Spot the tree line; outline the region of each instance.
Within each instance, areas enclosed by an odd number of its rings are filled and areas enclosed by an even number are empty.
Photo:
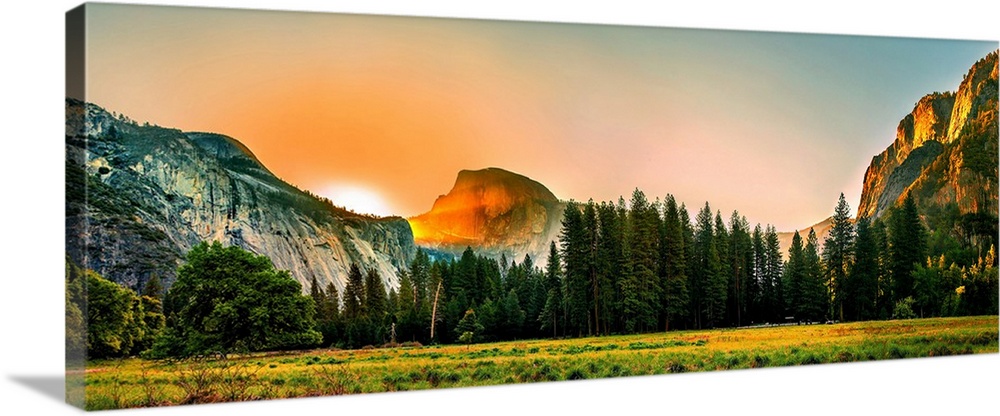
[[[637,189],[629,201],[568,203],[558,244],[551,243],[545,266],[539,267],[528,255],[520,262],[484,257],[467,248],[459,258],[433,260],[422,250],[400,277],[400,287],[382,298],[381,279],[365,279],[379,289],[371,292],[355,284],[354,295],[343,297],[364,305],[362,294],[378,297],[376,309],[352,316],[327,308],[329,327],[342,331],[324,331],[324,342],[345,347],[404,341],[453,343],[551,337],[571,337],[798,322],[848,321],[997,313],[997,280],[996,257],[992,245],[969,265],[946,262],[946,256],[929,243],[933,236],[923,223],[911,197],[879,219],[852,219],[843,194],[838,201],[829,234],[822,244],[813,229],[805,235],[795,232],[785,261],[774,226],[757,224],[751,228],[746,218],[735,211],[726,220],[706,202],[692,221],[684,204],[678,205],[673,196],[651,202]],[[325,294],[329,299],[317,303],[336,304],[336,293],[331,284]],[[369,338],[359,337],[353,326],[368,327]],[[937,246],[976,245],[958,240]],[[350,281],[359,282],[361,273],[352,269]]]
[[[554,337],[574,337],[799,322],[847,321],[942,316],[997,314],[998,281],[994,240],[975,235],[965,240],[938,229],[929,230],[910,197],[878,219],[851,219],[846,201],[841,194],[828,236],[821,244],[815,232],[794,235],[785,261],[774,226],[753,225],[736,210],[726,220],[706,202],[692,220],[685,205],[668,194],[664,200],[651,201],[637,188],[628,202],[568,202],[558,243],[552,242],[543,267],[528,255],[519,261],[481,256],[468,247],[458,258],[434,259],[421,249],[399,277],[399,288],[386,288],[378,270],[352,264],[342,294],[332,282],[322,287],[314,278],[306,295],[287,271],[275,270],[269,259],[235,247],[203,243],[190,250],[173,286],[165,293],[157,278],[149,280],[141,295],[70,264],[67,274],[67,350],[85,348],[89,357],[110,357],[145,353],[157,357],[334,346],[344,348],[409,343],[459,343]],[[71,322],[86,322],[85,343],[80,324],[71,332]]]

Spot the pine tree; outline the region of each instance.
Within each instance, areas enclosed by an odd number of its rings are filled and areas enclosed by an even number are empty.
[[[729,290],[732,271],[730,253],[731,239],[730,232],[727,228],[721,215],[721,211],[717,210],[715,215],[714,234],[715,245],[718,253],[719,263],[719,269],[716,278],[711,282],[712,290],[721,301],[721,304],[716,306],[716,311],[715,326],[720,326],[728,324],[729,320]]]
[[[567,316],[567,330],[582,336],[587,327],[588,316],[587,293],[589,288],[588,283],[588,269],[589,253],[582,215],[578,204],[572,201],[566,205],[560,237],[560,243],[563,250],[562,256],[565,263],[564,271],[565,275],[564,299]]]
[[[316,310],[316,316],[319,318],[323,316],[324,314],[322,309],[324,305],[324,301],[325,295],[315,276],[311,277],[310,290],[310,296],[313,300]]]
[[[791,244],[789,248],[789,258],[784,271],[784,277],[786,293],[787,310],[795,316],[800,322],[806,314],[804,298],[803,294],[805,275],[804,248],[802,242],[802,238],[797,230],[793,236]]]
[[[557,336],[559,327],[559,320],[563,316],[562,311],[563,298],[562,293],[562,285],[563,275],[560,254],[554,241],[550,243],[549,256],[545,274],[544,289],[546,293],[546,299],[541,313],[538,318],[542,330],[546,330],[551,329],[553,338]]]
[[[163,300],[164,290],[161,280],[156,273],[152,273],[144,286],[141,294],[161,301]]]
[[[600,318],[599,308],[600,290],[600,281],[597,266],[597,247],[599,234],[596,207],[592,199],[584,206],[582,219],[584,231],[584,250],[586,254],[586,275],[589,288],[587,295],[588,312],[592,310],[592,314],[588,316],[587,325],[587,331],[588,335],[592,335],[599,326]]]
[[[729,262],[727,266],[728,276],[727,314],[730,324],[734,326],[741,326],[744,318],[746,305],[746,287],[752,267],[752,243],[747,219],[734,210],[730,218],[730,233]]]
[[[664,329],[669,330],[672,325],[676,326],[678,322],[683,320],[688,310],[688,296],[683,228],[675,199],[672,195],[667,195],[664,213],[663,232],[661,243],[661,262],[663,266],[663,307],[665,318]]]
[[[714,327],[725,315],[725,280],[721,275],[721,265],[717,249],[712,212],[707,201],[705,206],[699,213],[696,220],[695,243],[695,254],[697,261],[697,268],[693,274],[693,289],[695,309],[695,322],[698,327]]]
[[[616,308],[617,304],[618,282],[621,272],[625,266],[625,260],[623,254],[623,222],[615,205],[610,202],[603,202],[597,208],[599,232],[595,258],[595,264],[598,276],[598,310],[601,318],[599,324],[599,332],[606,335],[611,333],[615,317],[619,315]]]
[[[803,251],[804,275],[801,292],[803,307],[800,309],[803,317],[811,321],[819,321],[828,316],[830,300],[826,283],[826,273],[823,267],[818,250],[818,239],[814,230],[810,228],[806,245]]]
[[[839,320],[843,320],[843,303],[846,296],[841,293],[841,287],[846,280],[853,258],[854,246],[854,225],[851,220],[849,206],[841,192],[835,211],[830,232],[824,244],[823,253],[823,259],[826,266],[828,287],[832,310],[829,316],[837,316]]]
[[[642,332],[656,326],[656,311],[659,288],[656,271],[658,231],[658,214],[640,190],[633,191],[630,210],[627,219],[627,244],[630,249],[629,255],[626,257],[627,265],[620,282],[620,289],[622,296],[622,316],[625,332]]]
[[[381,278],[377,270],[373,268],[369,268],[365,276],[364,282],[365,290],[365,303],[368,315],[376,322],[380,322],[388,310],[388,303],[386,290]]]
[[[698,270],[698,258],[696,254],[695,235],[695,229],[685,204],[682,202],[678,211],[682,235],[682,244],[684,251],[684,275],[686,276],[687,300],[688,309],[686,320],[689,325],[696,328],[700,326],[697,317],[699,305],[696,302],[696,278],[695,271]]]
[[[763,233],[760,224],[756,224],[751,240],[752,254],[752,261],[751,276],[748,280],[748,284],[746,288],[747,296],[747,312],[750,322],[755,323],[760,323],[764,320],[763,309],[765,270],[765,251]]]
[[[860,217],[856,225],[856,238],[854,250],[854,261],[848,277],[847,299],[845,307],[847,318],[855,320],[869,320],[877,318],[878,277],[880,273],[879,254],[874,232],[868,218]]]
[[[914,202],[912,196],[908,193],[901,208],[891,214],[889,234],[889,272],[892,282],[893,303],[898,302],[913,295],[913,272],[916,266],[922,263],[926,255],[926,232],[922,224]]]
[[[364,278],[360,269],[356,264],[352,264],[349,269],[348,278],[343,299],[344,305],[344,317],[349,320],[356,319],[367,313],[363,308],[365,299]]]
[[[783,263],[780,252],[780,247],[775,228],[771,225],[768,225],[765,235],[765,247],[766,271],[771,291],[771,297],[768,305],[770,318],[772,322],[778,322],[782,321],[785,315],[784,304],[784,292],[782,278]]]
[[[324,313],[322,319],[335,322],[339,320],[340,314],[340,301],[338,291],[333,282],[329,282],[325,291],[324,305],[323,309]]]

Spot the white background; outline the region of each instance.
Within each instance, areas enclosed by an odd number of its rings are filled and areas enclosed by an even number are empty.
[[[288,414],[585,414],[670,414],[674,413],[725,414],[991,414],[996,413],[1000,354],[956,357],[618,379],[368,395],[124,411],[116,414],[173,414],[204,415],[238,411],[241,415]],[[7,415],[32,414],[64,414],[75,411],[61,400],[63,313],[63,208],[64,12],[78,5],[75,1],[19,1],[5,5],[0,26],[3,45],[0,61],[0,181],[0,256],[0,349],[0,413]],[[913,1],[883,4],[872,1],[789,2],[769,1],[704,1],[685,6],[617,0],[599,3],[524,1],[326,1],[321,6],[304,1],[163,1],[153,3],[317,11],[642,25],[994,40],[1000,39],[1000,2],[938,1],[929,6]]]

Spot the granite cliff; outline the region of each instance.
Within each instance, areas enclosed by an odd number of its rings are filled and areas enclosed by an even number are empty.
[[[525,176],[497,168],[488,168],[480,170],[464,170],[459,173],[453,187],[448,193],[437,198],[429,212],[408,219],[418,245],[453,254],[459,254],[468,246],[483,254],[499,257],[503,255],[520,262],[527,253],[540,265],[547,259],[549,243],[558,239],[565,204],[543,185]]]
[[[928,95],[919,100],[911,113],[905,116],[899,123],[895,140],[886,150],[874,157],[866,172],[858,213],[859,217],[877,217],[902,200],[908,194],[912,194],[921,207],[955,205],[960,213],[996,212],[998,195],[997,98],[997,54],[995,50],[972,66],[956,92],[936,93]]]
[[[199,241],[219,241],[268,256],[277,268],[289,270],[307,292],[314,277],[324,286],[331,281],[342,291],[352,262],[377,269],[388,287],[396,287],[398,273],[413,258],[416,249],[408,222],[400,217],[379,218],[354,214],[310,193],[297,188],[276,177],[239,141],[219,134],[186,132],[157,126],[140,125],[123,116],[116,116],[93,104],[66,99],[66,251],[73,260],[125,286],[140,288],[154,272],[169,285],[185,253]]]

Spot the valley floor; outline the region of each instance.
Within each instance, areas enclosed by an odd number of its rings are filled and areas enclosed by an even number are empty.
[[[691,331],[559,340],[536,340],[478,344],[351,350],[316,350],[303,352],[168,362],[132,359],[89,362],[86,372],[86,409],[101,409],[252,400],[410,390],[703,371],[998,352],[998,316],[979,317],[941,318],[817,325]]]

